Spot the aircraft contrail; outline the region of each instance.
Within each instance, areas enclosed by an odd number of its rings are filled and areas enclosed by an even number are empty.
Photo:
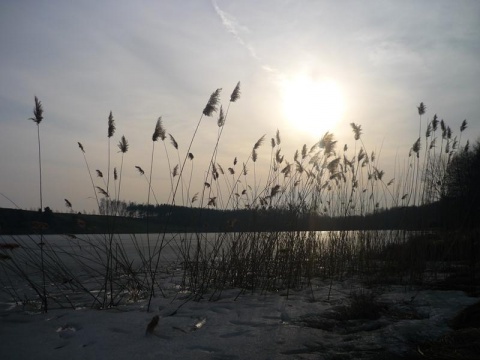
[[[246,48],[249,53],[253,58],[261,63],[261,67],[266,71],[270,73],[278,73],[278,71],[269,65],[263,64],[254,47],[246,41],[245,41],[241,35],[242,32],[247,32],[250,30],[246,27],[241,25],[235,18],[235,17],[227,13],[220,8],[216,0],[211,0],[212,5],[216,13],[220,18],[224,27],[226,28],[228,32],[232,34],[239,44]]]

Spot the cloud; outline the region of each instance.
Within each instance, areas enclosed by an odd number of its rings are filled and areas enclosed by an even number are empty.
[[[263,63],[262,60],[255,49],[254,46],[244,39],[242,35],[244,33],[250,33],[250,29],[247,27],[239,23],[235,17],[222,10],[218,5],[217,0],[212,0],[212,5],[216,13],[220,18],[224,27],[226,28],[228,32],[232,34],[239,44],[246,48],[252,58],[256,60],[260,63],[260,67],[267,73],[271,75],[275,75],[274,82],[278,83],[284,76],[274,67],[268,64]]]
[[[245,41],[241,35],[242,32],[249,32],[248,28],[239,24],[237,20],[231,15],[222,10],[217,4],[216,0],[212,0],[212,4],[216,13],[220,18],[222,23],[229,33],[231,33],[240,44],[245,47],[253,58],[257,60],[261,60],[260,59],[255,50],[253,46]]]

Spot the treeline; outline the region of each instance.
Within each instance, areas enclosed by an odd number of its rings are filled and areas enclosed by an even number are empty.
[[[83,234],[122,233],[129,234],[138,233],[153,232],[157,232],[168,231],[173,232],[181,230],[172,225],[167,228],[163,224],[151,222],[147,225],[147,219],[118,216],[90,215],[78,213],[54,213],[47,207],[44,212],[15,209],[10,209],[0,208],[0,235],[47,234]]]
[[[166,205],[150,205],[129,203],[123,216],[90,215],[71,213],[54,213],[48,210],[43,212],[9,209],[0,209],[0,234],[48,233],[102,233],[111,230],[118,233],[137,233],[169,231],[208,232],[231,231],[290,231],[294,230],[309,231],[350,230],[381,230],[394,229],[417,230],[453,228],[461,226],[461,218],[452,215],[447,202],[438,202],[433,204],[415,207],[401,207],[378,211],[364,216],[332,217],[322,216],[314,213],[300,214],[293,211],[278,209],[223,210]]]
[[[439,228],[447,224],[441,202],[417,207],[401,207],[384,210],[380,210],[375,213],[362,216],[332,217],[324,216],[314,213],[300,214],[293,210],[269,209],[222,210],[210,209],[204,209],[167,205],[160,205],[130,204],[128,207],[130,215],[142,218],[148,217],[155,223],[161,223],[207,231],[258,231],[315,230],[349,230],[372,229],[404,229],[411,230]]]

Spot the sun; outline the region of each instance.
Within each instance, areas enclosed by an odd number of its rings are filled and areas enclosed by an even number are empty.
[[[320,136],[328,131],[332,132],[335,125],[339,122],[343,115],[345,110],[344,96],[340,87],[335,81],[328,79],[316,80],[306,76],[297,76],[293,78],[285,80],[282,85],[283,106],[284,114],[293,127],[303,132],[307,132],[315,136]]]

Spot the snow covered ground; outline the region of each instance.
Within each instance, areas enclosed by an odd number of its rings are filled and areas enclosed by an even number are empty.
[[[46,313],[38,313],[35,308],[14,306],[0,311],[0,359],[235,359],[383,359],[408,358],[417,352],[418,342],[436,339],[448,331],[447,322],[461,309],[479,300],[456,291],[415,290],[397,286],[391,286],[373,289],[377,297],[371,297],[380,316],[375,319],[354,319],[351,299],[367,299],[374,293],[361,287],[357,282],[347,281],[332,283],[319,281],[311,288],[299,291],[271,293],[241,293],[234,289],[223,292],[219,301],[186,301],[182,296],[155,297],[153,311],[146,312],[147,300],[107,310],[79,309],[53,309]],[[159,315],[159,321],[152,334],[146,334],[147,326],[155,315]]]

